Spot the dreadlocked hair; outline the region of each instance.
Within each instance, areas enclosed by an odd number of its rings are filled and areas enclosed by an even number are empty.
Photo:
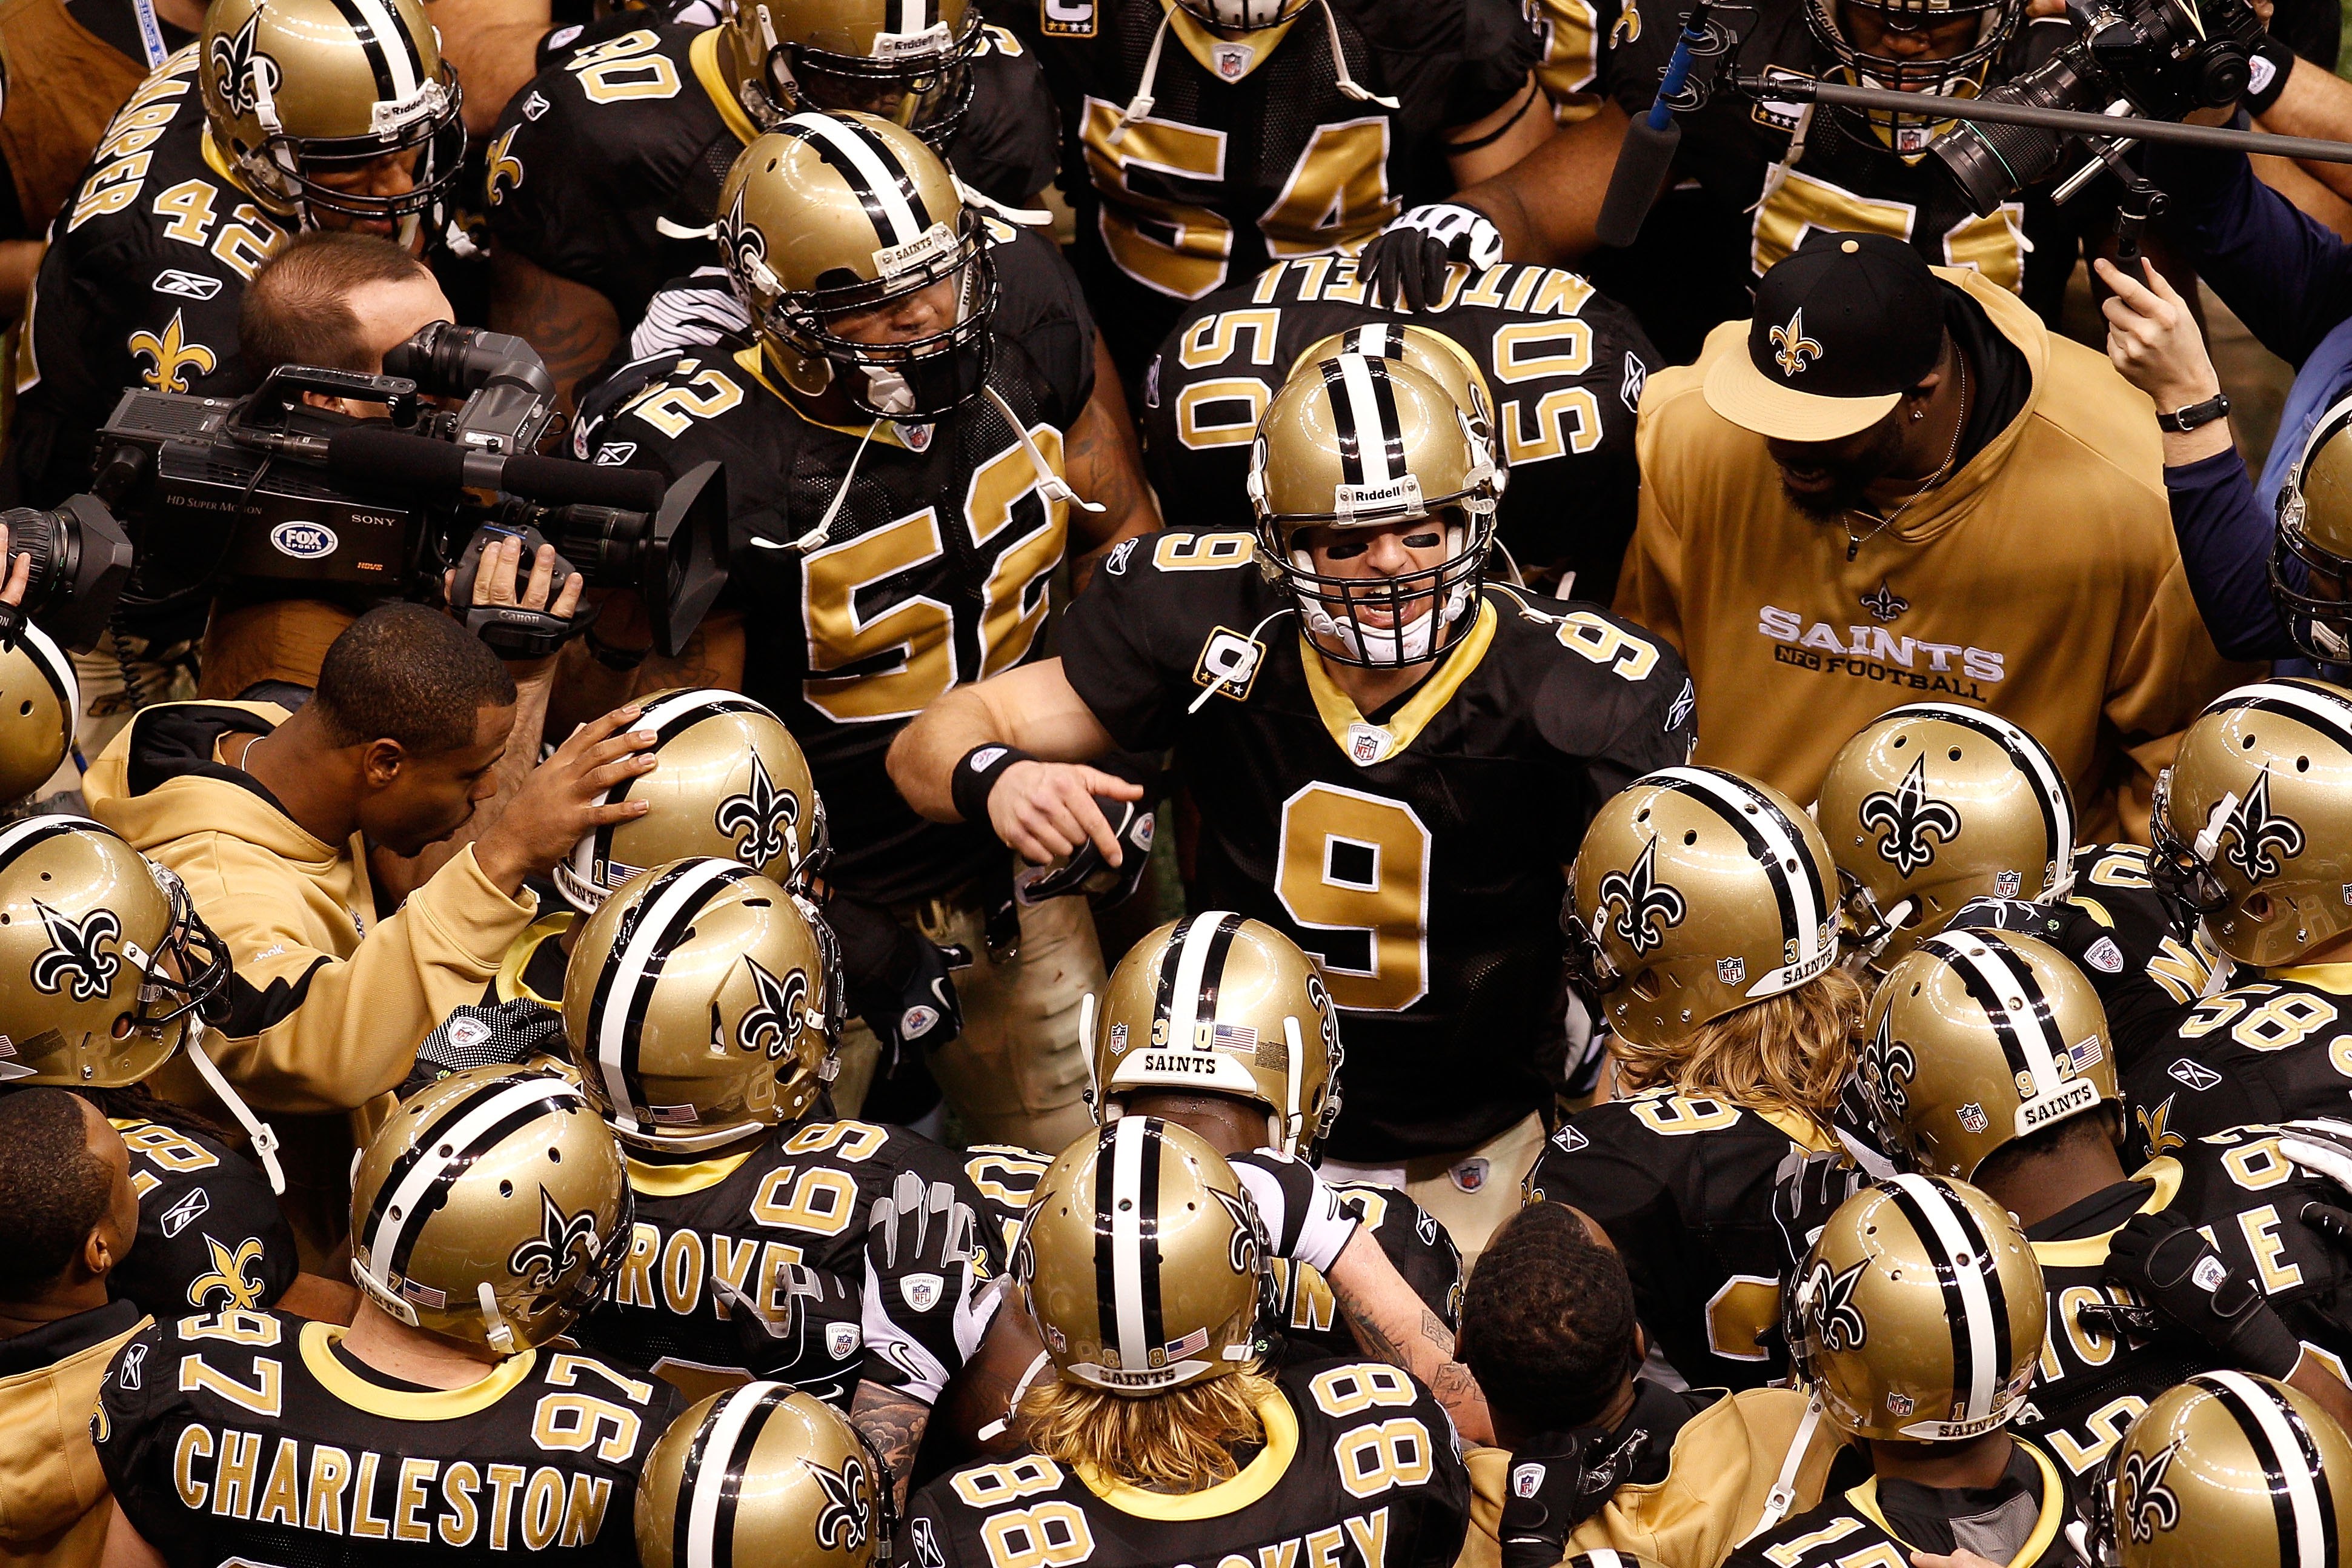
[[[1686,1039],[1675,1044],[1648,1047],[1619,1037],[1612,1042],[1621,1081],[1631,1092],[1670,1085],[1681,1093],[1717,1098],[1743,1106],[1785,1108],[1821,1121],[1827,1118],[1853,1064],[1868,1000],[1855,978],[1834,966],[1793,990],[1750,1003],[1697,1026]]]
[[[1023,1436],[1035,1451],[1059,1462],[1087,1465],[1103,1479],[1155,1492],[1186,1495],[1233,1478],[1240,1469],[1232,1449],[1240,1445],[1264,1443],[1266,1434],[1258,1405],[1280,1395],[1275,1384],[1253,1361],[1234,1372],[1148,1396],[1125,1395],[1051,1377],[1044,1381],[1023,1400]]]
[[[1591,1423],[1630,1378],[1635,1367],[1635,1304],[1627,1268],[1618,1254],[1591,1238],[1581,1215],[1559,1203],[1536,1203],[1521,1209],[1497,1230],[1479,1257],[1467,1282],[1457,1352],[1496,1411],[1509,1415],[1528,1432],[1570,1430]]]

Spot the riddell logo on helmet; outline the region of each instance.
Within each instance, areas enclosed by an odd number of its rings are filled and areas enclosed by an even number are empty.
[[[1940,691],[1983,700],[1979,683],[1998,683],[2006,679],[2005,654],[1997,650],[1894,635],[1885,626],[1836,626],[1825,621],[1808,621],[1797,612],[1767,605],[1759,608],[1758,633],[1783,646],[1774,650],[1775,662],[1921,690]]]
[[[1334,511],[1342,521],[1379,516],[1418,515],[1423,509],[1422,488],[1416,476],[1408,474],[1397,479],[1379,484],[1350,485],[1343,483],[1335,487]]]

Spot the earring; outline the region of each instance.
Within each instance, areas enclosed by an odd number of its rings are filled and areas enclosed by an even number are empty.
[[[1918,422],[1924,418],[1924,411],[1915,408],[1911,413],[1911,418],[1914,423]]]

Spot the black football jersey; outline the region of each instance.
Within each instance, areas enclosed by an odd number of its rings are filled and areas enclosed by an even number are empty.
[[[2011,1534],[2023,1537],[2016,1552],[1996,1552],[2005,1568],[2075,1568],[2080,1561],[2065,1530],[2081,1510],[2080,1495],[2058,1466],[2029,1441],[2017,1441],[2001,1487],[1981,1490],[1937,1490],[1904,1482],[1885,1483],[1874,1476],[1748,1539],[1725,1560],[1725,1568],[1906,1568],[1917,1552],[1940,1552],[1994,1546],[1979,1531],[1999,1531],[2003,1545]]]
[[[142,1120],[118,1118],[111,1122],[125,1140],[140,1214],[138,1234],[131,1250],[109,1276],[110,1292],[159,1319],[268,1306],[286,1291],[299,1269],[295,1237],[260,1169],[210,1134]]]
[[[1328,1153],[1359,1163],[1470,1148],[1548,1103],[1565,1056],[1562,952],[1557,919],[1567,865],[1596,805],[1641,773],[1685,761],[1691,739],[1691,688],[1675,651],[1590,605],[1533,600],[1489,584],[1469,629],[1416,689],[1370,717],[1358,712],[1304,640],[1290,592],[1264,579],[1251,532],[1170,532],[1115,549],[1058,628],[1065,676],[1121,747],[1150,752],[1171,746],[1201,818],[1191,902],[1267,921],[1318,956],[1344,1022],[1346,1102]]]
[[[1043,54],[1066,136],[1064,187],[1077,213],[1077,259],[1122,372],[1134,375],[1184,306],[1286,257],[1354,250],[1407,206],[1441,198],[1453,188],[1440,132],[1483,119],[1519,92],[1537,59],[1537,41],[1516,0],[1328,0],[1349,74],[1364,90],[1396,100],[1394,110],[1344,95],[1319,5],[1281,27],[1221,37],[1156,0],[1032,0],[1005,5],[1003,17]],[[1148,112],[1113,140],[1119,115],[1138,94],[1163,19]]]
[[[2129,844],[2084,845],[2075,850],[2069,901],[2086,910],[2105,928],[2113,948],[2092,947],[2078,964],[2098,992],[2107,1017],[2119,1070],[2126,1069],[2170,1043],[2184,1015],[2204,994],[2225,962],[2201,931],[2186,941],[2176,932],[2149,878],[2147,847]]]
[[[2128,1147],[2142,1159],[2176,1152],[2191,1141],[2246,1125],[2279,1123],[2305,1117],[2352,1117],[2352,995],[2336,988],[2352,972],[2328,965],[2279,970],[2198,1004],[2179,1024],[2174,1038],[2123,1071],[2121,1087],[2133,1121]]]
[[[237,318],[245,284],[289,229],[242,189],[208,153],[206,120],[198,86],[199,53],[193,45],[174,55],[142,84],[114,119],[72,201],[56,216],[27,309],[16,367],[16,404],[10,419],[5,502],[48,507],[88,484],[92,469],[92,439],[129,386],[227,397],[251,389],[239,353]]]
[[[390,1379],[341,1350],[342,1329],[268,1311],[234,1310],[157,1321],[117,1353],[90,1426],[116,1502],[171,1568],[273,1563],[311,1568],[358,1568],[532,1560],[561,1565],[632,1567],[635,1477],[652,1446],[684,1405],[676,1390],[641,1372],[555,1343],[504,1359],[470,1387],[440,1392]]]
[[[1172,1563],[1317,1564],[1335,1568],[1441,1568],[1453,1563],[1465,1538],[1471,1491],[1457,1437],[1444,1409],[1402,1370],[1382,1363],[1320,1361],[1284,1369],[1276,1376],[1281,1409],[1265,1408],[1266,1445],[1236,1476],[1211,1489],[1180,1497],[1102,1483],[1099,1492],[1072,1468],[1037,1455],[961,1468],[925,1486],[910,1504],[903,1561],[921,1568],[1005,1568],[1017,1562],[1064,1568],[1150,1568]]]
[[[2177,1214],[2195,1225],[2232,1268],[2255,1279],[2294,1332],[2340,1366],[2352,1349],[2352,1258],[2299,1217],[2308,1202],[2343,1203],[2340,1189],[2294,1166],[2278,1149],[2274,1130],[2255,1127],[2198,1140],[2142,1168],[2130,1182],[2084,1202],[2029,1231],[2049,1296],[2048,1331],[2027,1410],[2018,1424],[2074,1476],[2087,1475],[2154,1396],[2191,1374],[2221,1364],[2203,1341],[2174,1329],[2119,1342],[2103,1325],[2084,1323],[2080,1307],[2098,1300],[2138,1304],[2137,1294],[2105,1277],[2109,1237],[2136,1213]]]
[[[1569,1119],[1548,1142],[1523,1184],[1528,1200],[1559,1202],[1582,1210],[1608,1232],[1628,1268],[1639,1317],[1655,1347],[1692,1387],[1759,1387],[1786,1373],[1786,1351],[1759,1337],[1778,1324],[1785,1245],[1771,1213],[1774,1189],[1806,1156],[1837,1148],[1832,1135],[1795,1118],[1659,1089],[1597,1105]]]
[[[786,1317],[789,1284],[781,1266],[800,1265],[833,1277],[845,1292],[798,1306],[822,1319],[803,1330],[808,1355],[787,1374],[793,1382],[846,1411],[857,1384],[869,1380],[930,1402],[972,1347],[958,1342],[960,1321],[971,1318],[976,1289],[929,1268],[913,1254],[892,1258],[870,1223],[877,1201],[892,1197],[903,1175],[949,1184],[977,1216],[984,1212],[952,1153],[903,1128],[834,1120],[782,1130],[750,1153],[672,1166],[629,1162],[635,1209],[632,1247],[603,1300],[580,1321],[574,1337],[601,1353],[651,1368],[695,1398],[750,1380],[730,1310],[715,1287],[719,1279],[750,1296],[765,1288],[764,1308],[772,1321]],[[977,1274],[987,1279],[1002,1256],[993,1229],[983,1223],[977,1233],[989,1253]]]
[[[1635,514],[1634,416],[1649,369],[1663,363],[1628,310],[1600,296],[1577,274],[1535,267],[1498,266],[1474,279],[1456,271],[1454,296],[1442,314],[1410,315],[1368,304],[1352,258],[1318,257],[1280,263],[1250,283],[1222,290],[1188,310],[1144,374],[1142,415],[1151,474],[1171,527],[1247,529],[1253,521],[1244,485],[1253,435],[1271,398],[1305,351],[1328,336],[1359,327],[1414,325],[1441,333],[1468,355],[1486,388],[1496,451],[1509,476],[1497,512],[1498,538],[1522,569],[1554,567],[1574,573],[1574,596],[1608,604]]]
[[[493,240],[561,278],[594,289],[612,302],[625,328],[640,319],[656,287],[715,256],[712,239],[670,237],[656,226],[664,219],[687,231],[708,227],[729,165],[759,132],[729,88],[719,60],[719,28],[642,26],[568,52],[509,101],[487,148],[486,216]],[[975,189],[1003,203],[1021,205],[1052,179],[1056,161],[1051,103],[1037,60],[1011,33],[989,26],[972,63],[974,101],[948,158],[960,176]]]
[[[951,687],[1006,670],[1034,657],[1048,614],[1050,581],[1064,556],[1068,507],[1042,494],[1034,463],[1011,423],[989,398],[972,399],[933,426],[879,423],[868,426],[820,426],[797,410],[753,349],[690,354],[629,367],[597,389],[584,416],[594,461],[656,468],[674,477],[708,459],[724,462],[732,527],[730,576],[722,604],[746,610],[746,690],[782,716],[805,753],[825,806],[835,851],[826,879],[854,896],[887,905],[935,895],[1004,864],[1007,852],[984,825],[928,823],[904,804],[884,770],[887,748],[904,723]],[[998,247],[1000,290],[1024,293],[1015,318],[1060,323],[1016,339],[997,331],[988,384],[1022,419],[1037,448],[1059,471],[1064,437],[1092,395],[1093,338],[1085,306],[1048,243],[1026,233]],[[803,553],[793,544],[824,520],[855,460],[855,474],[824,546]]]

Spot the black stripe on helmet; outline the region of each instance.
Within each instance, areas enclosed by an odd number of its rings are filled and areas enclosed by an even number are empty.
[[[1161,1291],[1161,1260],[1159,1241],[1160,1184],[1164,1141],[1158,1123],[1147,1122],[1139,1155],[1138,1189],[1139,1208],[1138,1230],[1139,1283],[1143,1335],[1147,1352],[1166,1346],[1169,1337],[1165,1330]]]
[[[1223,972],[1243,918],[1240,914],[1229,912],[1223,915],[1212,933],[1202,971],[1195,1013],[1195,1030],[1205,1025],[1213,1026]],[[1192,1043],[1170,1041],[1171,1048],[1189,1046]]]
[[[764,1385],[755,1396],[755,1405],[740,1427],[730,1451],[716,1459],[723,1467],[717,1478],[719,1490],[711,1530],[709,1568],[732,1568],[737,1518],[745,1476],[766,1425],[793,1391],[787,1384]],[[677,1505],[676,1542],[673,1568],[689,1568],[688,1527],[693,1510],[690,1505],[702,1468],[711,1461],[704,1450],[727,1400],[716,1405],[698,1431],[682,1476],[681,1493]]]
[[[1360,485],[1364,479],[1361,448],[1352,398],[1347,391],[1341,362],[1335,358],[1323,361],[1318,368],[1324,383],[1326,396],[1332,412],[1334,436],[1342,467],[1342,480],[1349,485]]]
[[[1756,827],[1732,804],[1681,780],[1667,780],[1668,787],[1706,808],[1736,831],[1766,874],[1779,910],[1784,952],[1790,941],[1799,942],[1799,952],[1811,945],[1813,935],[1798,918],[1791,878]],[[1712,768],[1695,769],[1729,784],[1767,809],[1799,846],[1804,841],[1792,824],[1766,799],[1736,776]],[[1809,857],[1801,854],[1797,858],[1815,894],[1815,906],[1826,914],[1832,907],[1822,896],[1819,879]]]
[[[2207,714],[2223,710],[2248,710],[2279,715],[2321,731],[2340,746],[2352,750],[2352,704],[2310,682],[2275,681],[2249,689],[2250,695],[2235,702],[2226,698],[2206,710]],[[2311,699],[2311,707],[2267,693],[2272,687],[2289,687]]]
[[[2000,746],[2011,759],[2021,773],[2039,778],[2037,770],[2013,734],[1989,716],[1957,705],[1937,709],[1932,716],[1979,734]],[[2044,827],[2047,860],[2063,869],[2074,850],[2071,832],[2063,831],[2056,803],[2038,787],[2035,792]],[[2061,790],[2066,787],[2064,773],[2044,747],[2039,758]],[[2039,742],[2027,734],[2026,741],[2039,749]]]
[[[1187,939],[1197,917],[1188,914],[1176,923],[1165,945],[1156,978],[1153,1014],[1154,1030],[1165,1030],[1171,1018],[1177,974]],[[1182,1048],[1190,1043],[1167,1040],[1151,1042],[1171,1048]]]
[[[681,708],[655,728],[655,744],[641,754],[656,756],[677,735],[710,718],[740,713],[770,716],[770,710],[751,699],[739,697],[713,696]],[[642,817],[601,824],[593,830],[593,861],[600,866],[610,862],[614,836],[623,827]],[[635,784],[651,776],[634,773],[613,785],[603,796],[602,804],[612,805],[628,801]]]
[[[37,847],[56,838],[87,831],[108,832],[101,826],[82,817],[44,816],[24,819],[0,831],[0,868],[4,868]]]
[[[1932,1260],[1943,1296],[1949,1328],[1953,1392],[1962,1401],[1975,1381],[1975,1361],[1965,1300],[1959,1288],[1958,1268],[1931,1216],[1910,1191],[1899,1183],[1889,1182],[1881,1186],[1901,1212]],[[1948,1198],[1949,1189],[1929,1180]]]
[[[549,1097],[522,1105],[493,1123],[480,1137],[451,1158],[407,1215],[400,1218],[392,1257],[388,1261],[370,1258],[379,1273],[388,1271],[404,1277],[409,1273],[409,1260],[431,1217],[445,1205],[457,1182],[469,1171],[475,1161],[495,1152],[507,1139],[566,1107],[564,1099],[551,1093]],[[562,1089],[560,1080],[551,1080]]]
[[[1968,1207],[1948,1180],[1930,1175],[1927,1182],[1942,1194],[1965,1237],[1965,1244],[1982,1281],[1991,1321],[1993,1346],[1993,1396],[1997,1403],[2002,1392],[2001,1382],[2014,1356],[2010,1312],[1991,1238],[1987,1235],[1974,1212]]]
[[[411,1170],[428,1153],[445,1132],[492,1099],[521,1081],[523,1075],[501,1076],[469,1091],[464,1098],[453,1103],[437,1121],[413,1137],[408,1147],[394,1158],[379,1184],[363,1222],[354,1226],[352,1240],[355,1248],[369,1248],[394,1195]]]
[[[1961,981],[1969,995],[1981,1007],[2003,1052],[2011,1077],[2031,1072],[2032,1063],[2023,1047],[2019,1018],[2012,1015],[1999,989],[1983,973],[1978,964],[1961,956],[1956,947],[1947,948],[1939,937],[1923,944],[1937,952]],[[2045,1023],[2049,1038],[2057,1043],[2059,1033],[2049,1000],[2041,989],[2030,965],[2017,952],[2000,942],[1986,940],[1982,944],[1995,963],[2021,988],[2027,1010]],[[2054,1065],[2065,1048],[2063,1042],[2053,1044],[2052,1054]]]
[[[636,935],[635,926],[674,885],[698,871],[700,861],[681,862],[649,883],[620,923],[602,965],[589,1015],[587,1036],[601,1063],[601,1042],[607,1008],[617,1005],[624,1009],[622,1074],[634,1103],[646,1103],[639,1075],[642,1030],[668,958],[706,908],[711,896],[751,873],[749,868],[735,865],[733,871],[713,879],[698,900],[681,906],[656,935],[646,963],[627,996],[613,994],[621,958]]]
[[[1093,1224],[1093,1241],[1097,1306],[1097,1327],[1100,1344],[1115,1355],[1121,1345],[1118,1320],[1115,1242],[1115,1198],[1117,1159],[1115,1142],[1121,1121],[1108,1121],[1098,1131],[1094,1169],[1095,1211]]]
[[[1390,372],[1391,362],[1385,358],[1366,358],[1365,363],[1370,373],[1375,405],[1381,425],[1388,474],[1392,481],[1407,475],[1409,467],[1395,395],[1395,385]]]
[[[413,60],[415,51],[404,37],[397,45],[378,37],[366,14],[351,0],[332,0],[333,5],[362,47],[374,79],[378,102],[395,102],[399,96],[386,51],[389,47],[407,47]],[[428,76],[418,61],[414,74],[421,83]]]
[[[2189,1380],[2215,1396],[2238,1426],[2251,1451],[2262,1464],[2277,1526],[2281,1568],[2297,1568],[2308,1559],[2296,1521],[2288,1467],[2300,1466],[2310,1477],[2323,1534],[2319,1562],[2332,1565],[2339,1562],[2336,1516],[2317,1447],[2301,1415],[2286,1399],[2263,1384],[2245,1379],[2272,1402],[2277,1415],[2295,1436],[2299,1452],[2282,1453],[2238,1385],[2239,1380],[2200,1375]]]

